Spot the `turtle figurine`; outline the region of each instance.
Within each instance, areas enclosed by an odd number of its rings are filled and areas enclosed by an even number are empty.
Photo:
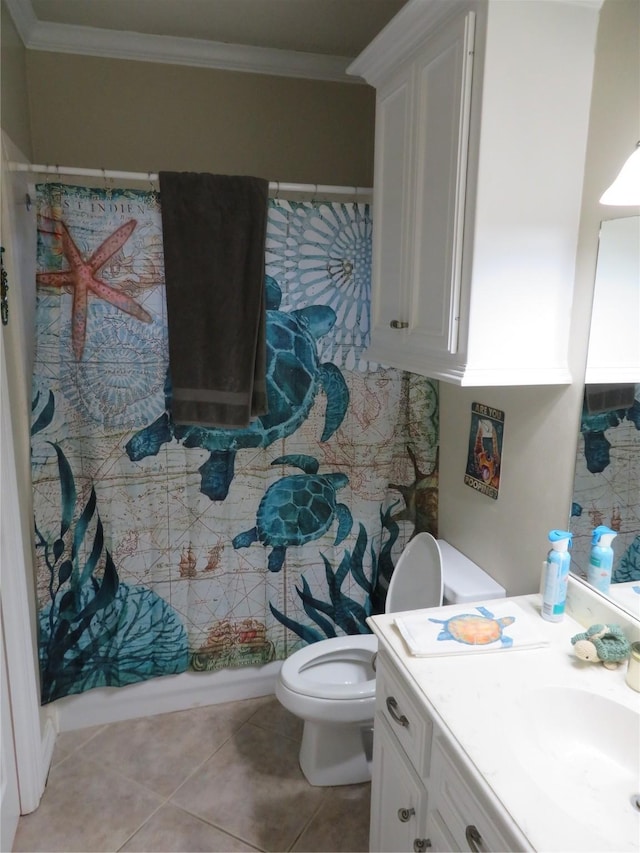
[[[480,615],[472,613],[456,615],[447,620],[442,620],[430,618],[429,621],[444,625],[437,639],[441,641],[451,640],[468,645],[477,646],[487,645],[499,640],[503,648],[510,648],[513,644],[513,638],[503,635],[503,629],[515,622],[515,617],[507,616],[496,619],[492,613],[483,606],[479,606],[475,608]]]
[[[266,383],[268,411],[245,427],[233,429],[174,424],[169,415],[171,400],[170,381],[165,386],[166,410],[157,420],[134,435],[124,448],[132,461],[155,455],[163,444],[175,438],[187,448],[201,448],[210,452],[210,457],[200,466],[201,492],[217,502],[226,499],[233,478],[236,451],[242,448],[264,448],[296,431],[309,415],[318,391],[322,388],[327,398],[324,427],[320,440],[326,442],[341,425],[348,407],[349,391],[340,369],[331,362],[321,363],[317,351],[317,340],[328,333],[336,323],[337,316],[333,308],[323,305],[313,305],[288,312],[279,310],[283,293],[275,279],[267,275],[265,279],[266,310]]]
[[[601,662],[606,669],[614,669],[629,656],[631,648],[622,628],[618,625],[612,625],[594,624],[585,631],[574,635],[571,639],[576,657],[586,662]]]
[[[287,547],[303,545],[323,535],[337,518],[338,529],[334,545],[342,542],[351,531],[353,521],[351,513],[347,506],[337,502],[337,491],[347,485],[348,477],[342,473],[318,474],[319,462],[313,457],[301,454],[283,456],[273,460],[272,465],[287,464],[300,468],[305,473],[286,476],[273,483],[267,490],[261,500],[257,511],[256,526],[235,536],[231,543],[235,549],[251,546],[256,541],[273,548],[267,560],[270,572],[278,572],[283,565]]]

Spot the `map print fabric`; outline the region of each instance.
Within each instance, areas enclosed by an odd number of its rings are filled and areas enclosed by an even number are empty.
[[[95,687],[123,685],[169,673],[261,664],[286,657],[303,644],[339,634],[367,632],[366,616],[381,608],[395,558],[415,529],[437,533],[437,383],[367,362],[372,225],[368,204],[270,200],[266,256],[268,414],[238,430],[197,427],[172,422],[160,201],[157,193],[126,189],[96,189],[49,183],[38,186],[36,350],[33,386],[32,459],[43,703]]]

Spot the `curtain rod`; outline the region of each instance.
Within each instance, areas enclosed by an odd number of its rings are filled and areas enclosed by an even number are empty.
[[[11,162],[9,166],[10,171],[25,172],[32,174],[47,174],[61,177],[66,176],[91,177],[146,182],[152,183],[160,178],[157,172],[135,172],[77,167],[69,167],[54,165],[35,165],[24,163]],[[372,195],[374,189],[354,186],[340,186],[317,184],[308,184],[271,181],[269,185],[269,193],[277,195],[281,192],[310,194],[315,195],[350,195],[356,197]]]

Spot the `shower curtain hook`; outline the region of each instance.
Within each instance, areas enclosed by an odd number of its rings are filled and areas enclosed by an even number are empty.
[[[104,184],[105,195],[108,200],[111,200],[112,196],[112,188],[107,177],[106,170],[103,166],[102,169]]]
[[[157,196],[157,191],[154,182],[152,178],[152,172],[150,171],[149,170],[148,175],[149,181],[151,189],[151,193],[154,198],[158,197]]]
[[[280,186],[280,180],[276,181],[276,189],[275,200],[279,200]]]
[[[54,167],[57,180],[57,184],[51,192],[51,197],[50,202],[53,214],[53,208],[61,208],[61,192],[60,185],[61,181],[60,166],[56,163]],[[49,189],[48,172],[47,174],[47,189]],[[53,219],[57,218],[54,214]]]
[[[312,203],[316,203],[317,199],[318,189],[318,185],[317,182],[314,186],[314,191],[312,199]]]

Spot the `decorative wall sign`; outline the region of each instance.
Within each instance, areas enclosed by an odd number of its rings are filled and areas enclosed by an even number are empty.
[[[475,490],[497,500],[499,491],[504,423],[504,412],[484,404],[472,402],[470,433],[467,462],[464,482]]]

